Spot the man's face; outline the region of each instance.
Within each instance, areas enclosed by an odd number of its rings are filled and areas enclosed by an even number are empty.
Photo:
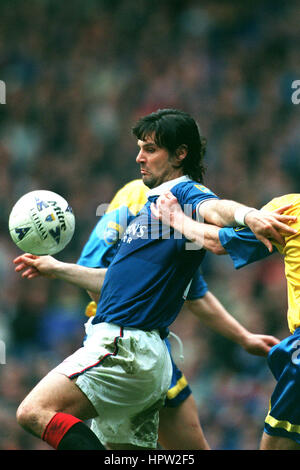
[[[139,140],[137,143],[140,149],[136,159],[136,161],[140,166],[141,176],[144,184],[150,188],[150,189],[156,187],[165,182],[178,177],[182,175],[182,171],[174,166],[174,159],[165,148],[159,147],[155,142],[153,136],[148,136],[145,141]]]

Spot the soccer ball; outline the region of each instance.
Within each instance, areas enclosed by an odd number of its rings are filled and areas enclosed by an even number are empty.
[[[16,203],[12,209],[9,218],[9,229],[11,237],[14,242],[22,251],[37,255],[53,255],[63,250],[71,240],[75,229],[75,218],[72,210],[67,201],[59,195],[51,191],[43,190],[36,190],[23,195]]]

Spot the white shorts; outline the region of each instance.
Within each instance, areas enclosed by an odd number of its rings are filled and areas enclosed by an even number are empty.
[[[163,405],[171,379],[172,369],[170,357],[165,342],[161,339],[157,330],[148,332],[132,328],[125,328],[109,323],[91,324],[92,318],[85,324],[87,336],[83,346],[57,366],[54,370],[71,378],[76,378],[76,384],[88,398],[98,413],[98,417],[92,420],[91,428],[103,444],[110,443],[129,443],[133,445],[149,448],[156,448],[158,435],[159,410]]]

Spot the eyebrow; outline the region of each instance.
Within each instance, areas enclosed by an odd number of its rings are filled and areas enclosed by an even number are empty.
[[[148,142],[146,141],[141,141],[139,140],[137,144],[140,148],[146,148],[151,146],[152,148],[153,146],[157,147],[157,144],[153,141]]]

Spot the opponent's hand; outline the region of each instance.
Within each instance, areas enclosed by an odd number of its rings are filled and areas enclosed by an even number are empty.
[[[168,225],[174,226],[174,222],[175,223],[180,221],[184,214],[179,203],[177,199],[170,191],[166,191],[166,192],[159,196],[155,204],[151,202],[151,211],[154,216],[159,219],[164,223]]]
[[[59,262],[51,256],[38,256],[26,253],[19,256],[12,261],[16,265],[15,270],[16,272],[21,274],[21,277],[27,279],[33,279],[39,276],[44,276],[50,278],[55,278],[54,272]]]
[[[273,246],[271,240],[278,242],[280,245],[285,246],[285,241],[282,234],[292,235],[297,233],[297,230],[289,226],[288,223],[292,223],[296,221],[298,217],[284,214],[283,213],[290,205],[285,205],[273,212],[267,212],[263,210],[252,209],[245,217],[245,222],[255,235],[258,240],[259,240],[268,248],[269,252],[273,252]]]
[[[280,340],[272,336],[267,335],[255,334],[250,333],[244,340],[241,346],[250,354],[260,356],[267,356],[271,348],[280,342]]]

